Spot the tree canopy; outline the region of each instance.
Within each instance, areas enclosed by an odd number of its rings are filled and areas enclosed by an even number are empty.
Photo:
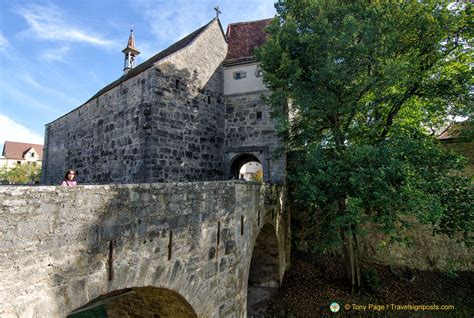
[[[9,169],[5,167],[0,168],[0,182],[8,182],[14,184],[39,183],[41,174],[41,166],[34,166],[29,163],[24,163],[26,164],[21,164]]]
[[[289,176],[297,203],[327,220],[321,224],[329,241],[341,244],[346,258],[346,267],[353,286],[361,286],[358,259],[358,235],[361,231],[360,225],[368,223],[377,224],[384,232],[393,234],[401,227],[408,225],[403,215],[416,216],[419,221],[433,224],[436,231],[452,235],[461,232],[465,242],[472,242],[473,214],[473,200],[470,180],[453,175],[452,170],[462,167],[463,159],[443,149],[435,137],[448,122],[460,117],[471,118],[473,101],[472,4],[468,2],[422,1],[396,1],[281,0],[276,3],[277,15],[268,28],[269,40],[257,52],[264,75],[264,81],[272,92],[267,101],[273,108],[273,115],[280,123],[280,131],[286,142],[287,151],[299,151],[299,157]]]

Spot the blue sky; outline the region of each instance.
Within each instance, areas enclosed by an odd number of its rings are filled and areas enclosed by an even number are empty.
[[[274,0],[176,0],[172,1],[154,0],[54,0],[48,1],[0,0],[0,150],[5,140],[36,143],[43,143],[44,125],[82,104],[103,87],[122,75],[123,61],[122,49],[126,46],[130,28],[133,24],[136,46],[142,52],[138,57],[139,64],[211,20],[215,15],[214,6],[219,5],[221,12],[220,19],[225,31],[228,23],[256,20],[275,16]]]

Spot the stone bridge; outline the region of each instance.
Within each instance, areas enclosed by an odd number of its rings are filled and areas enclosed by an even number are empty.
[[[220,182],[107,185],[83,185],[72,188],[52,186],[24,187],[0,186],[0,317],[85,317],[85,312],[91,317],[247,317],[247,294],[250,286],[278,287],[289,264],[289,248],[290,244],[289,213],[285,208],[284,189],[280,186],[239,181]]]

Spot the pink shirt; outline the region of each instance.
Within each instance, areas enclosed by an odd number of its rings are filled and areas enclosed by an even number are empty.
[[[75,186],[77,185],[77,181],[73,181],[65,180],[63,182],[62,180],[61,186]]]

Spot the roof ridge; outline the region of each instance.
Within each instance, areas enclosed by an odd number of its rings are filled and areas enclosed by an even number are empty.
[[[231,23],[228,24],[228,26],[233,25],[238,25],[243,24],[254,23],[268,20],[272,20],[274,18],[264,18],[266,19],[262,19],[250,21],[246,21]]]
[[[155,63],[172,54],[182,49],[192,43],[194,39],[212,23],[215,19],[214,17],[210,22],[187,35],[170,45],[168,47],[149,58],[145,61],[141,63],[134,68],[130,70],[127,74],[123,75],[115,81],[101,89],[82,105],[86,104],[90,101],[108,91],[124,81],[130,78],[135,76],[149,68]]]
[[[24,142],[10,141],[6,140],[5,139],[4,144],[7,143],[12,143],[23,144],[30,145],[34,145],[45,146],[42,144],[37,144]]]
[[[111,83],[100,90],[93,96],[82,105],[86,104],[95,98],[110,90],[119,84],[130,78],[135,76],[151,67],[155,63],[186,47],[203,31],[216,19],[214,18],[206,24],[182,38],[172,44],[165,49],[159,52],[130,70],[127,74],[123,75],[116,80]],[[177,44],[185,44],[181,47],[177,48],[172,48],[180,46]],[[169,50],[171,52],[165,52]]]
[[[32,149],[42,158],[43,154],[44,145],[40,144],[36,144],[21,142],[9,141],[5,141],[2,152],[2,156],[8,159],[23,160],[26,152]]]

